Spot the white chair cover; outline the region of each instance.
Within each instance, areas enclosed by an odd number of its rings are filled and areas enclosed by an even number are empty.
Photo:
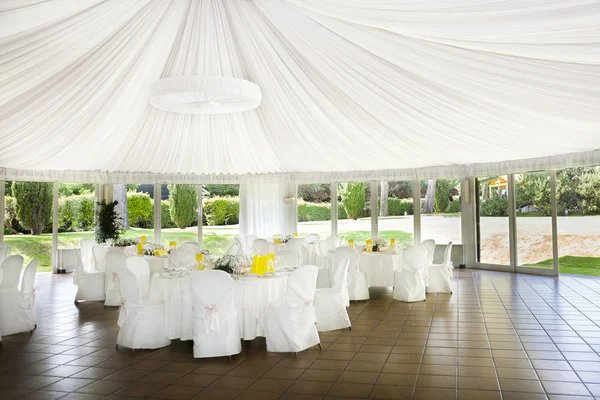
[[[242,244],[238,238],[234,238],[231,244],[226,253],[228,255],[236,256],[238,255],[242,255],[243,253],[243,248]]]
[[[250,255],[253,255],[254,253],[253,243],[254,241],[257,237],[254,235],[247,235],[245,239],[246,249],[246,253]]]
[[[193,312],[193,322],[194,358],[202,358],[234,355],[241,353],[240,327],[234,303],[234,285],[230,275],[223,271],[213,270],[205,270],[191,274],[191,288]]]
[[[451,293],[452,291],[451,279],[453,275],[453,267],[451,259],[452,242],[449,242],[445,250],[443,264],[431,264],[428,266],[429,272],[429,285],[427,288],[427,293],[436,293],[440,292],[445,293]]]
[[[128,265],[119,272],[122,301],[122,305],[119,312],[118,325],[120,328],[117,338],[117,345],[133,349],[154,349],[167,346],[171,343],[166,334],[165,315],[164,301],[156,300],[142,299],[142,289],[136,274],[130,269],[128,260]]]
[[[348,275],[348,292],[349,300],[367,300],[370,298],[366,272],[360,271],[359,266],[360,255],[355,249],[348,247],[339,247],[334,254],[334,259],[338,253],[342,254],[346,253],[349,254],[350,260]]]
[[[331,236],[327,239],[319,242],[319,253],[321,258],[320,263],[321,267],[322,266],[330,267],[331,263],[332,255],[330,251],[332,251],[339,247],[339,239],[335,236]]]
[[[0,247],[0,266],[3,261],[8,255],[9,250],[9,246],[5,244],[1,244]]]
[[[403,264],[402,269],[394,271],[394,282],[395,280],[393,295],[394,299],[406,302],[411,302],[422,301],[426,299],[423,274],[427,264],[427,251],[425,247],[421,245],[417,245],[406,249],[403,254]]]
[[[83,267],[86,272],[94,272],[94,265],[92,253],[92,249],[96,244],[95,240],[89,239],[81,239],[80,244],[81,254]]]
[[[320,343],[319,335],[315,325],[316,315],[313,305],[316,287],[317,271],[316,266],[306,265],[293,271],[288,278],[285,296],[284,304],[273,304],[269,306],[266,334],[267,352],[298,352],[304,350]]]
[[[267,240],[258,238],[253,241],[253,248],[254,254],[261,255],[263,256],[269,254],[269,243]]]
[[[140,257],[129,257],[126,261],[126,265],[135,275],[139,283],[139,289],[141,293],[141,298],[146,299],[148,295],[149,286],[150,282],[150,270],[148,262],[144,258]]]
[[[282,250],[275,254],[275,259],[277,267],[291,267],[295,268],[299,266],[298,260],[298,256],[294,252],[286,250]]]
[[[106,254],[105,286],[105,306],[120,306],[121,302],[121,298],[119,278],[119,271],[125,268],[128,256],[123,252],[118,250],[111,249]]]
[[[320,235],[316,234],[308,234],[304,239],[306,243],[311,244],[315,244],[320,242]]]
[[[75,298],[75,303],[80,300],[91,301],[104,301],[106,296],[105,275],[105,271],[91,272],[85,272],[82,257],[79,256],[75,267],[73,277],[73,281],[77,288],[77,292]]]
[[[34,287],[35,275],[38,261],[34,260],[26,267],[21,284],[21,290],[12,290],[13,284],[10,285],[11,289],[7,291],[0,292],[0,326],[3,335],[11,335],[17,333],[30,331],[35,329],[35,292]],[[19,277],[17,274],[17,282]],[[14,280],[14,276],[10,277]]]
[[[184,242],[181,246],[181,248],[188,250],[191,252],[197,253],[201,251],[200,246],[198,242],[194,242],[190,241],[188,242]]]
[[[94,265],[94,272],[105,271],[106,255],[108,249],[103,246],[97,245],[92,248],[92,254]]]
[[[23,257],[20,255],[12,255],[5,258],[0,267],[3,271],[3,279],[0,285],[0,292],[18,292],[19,279],[23,265]]]
[[[348,267],[350,263],[350,254],[340,252],[338,257],[334,257],[333,276],[333,288],[316,289],[315,298],[315,307],[317,318],[317,328],[319,332],[346,328],[352,326],[347,311],[347,306],[349,305],[348,290]]]
[[[431,239],[430,239],[423,241],[422,244],[426,249],[428,254],[428,258],[426,270],[424,274],[424,282],[426,287],[429,286],[429,267],[433,262],[435,250],[435,246],[436,246],[435,240]]]

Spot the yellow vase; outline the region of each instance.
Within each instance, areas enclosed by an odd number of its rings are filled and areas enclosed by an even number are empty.
[[[373,242],[370,238],[369,240],[366,240],[366,250],[368,253],[372,252],[372,248]]]
[[[147,238],[146,236],[141,236],[141,242],[144,243],[146,242]]]
[[[396,238],[391,238],[390,241],[390,246],[394,246],[396,243]]]
[[[143,245],[142,243],[138,243],[137,246],[137,253],[138,255],[142,255],[143,253]]]
[[[354,248],[355,247],[355,243],[354,239],[349,239],[348,241],[348,245],[350,248]]]

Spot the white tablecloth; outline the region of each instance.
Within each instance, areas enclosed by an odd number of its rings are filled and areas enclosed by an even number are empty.
[[[375,286],[388,287],[394,287],[394,271],[402,269],[402,253],[361,253],[359,261],[359,267],[360,271],[365,272],[368,286],[371,287]]]
[[[169,259],[170,258],[166,257],[144,256],[144,258],[148,263],[150,268],[150,272],[151,276],[155,273],[160,271],[161,269],[170,267],[169,266]]]
[[[261,278],[254,276],[243,276],[234,281],[234,298],[240,324],[240,338],[251,340],[259,336],[264,336],[268,309],[270,304],[283,302],[288,274],[282,273]],[[174,278],[167,278],[156,275],[152,277],[148,297],[152,299],[163,300],[165,304],[165,319],[167,326],[167,331],[170,339],[192,340],[192,306],[190,288],[190,277]]]

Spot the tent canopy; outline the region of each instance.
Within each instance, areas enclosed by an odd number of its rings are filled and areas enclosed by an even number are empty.
[[[254,178],[316,181],[486,174],[600,162],[600,74],[600,2],[583,0],[429,0],[160,0],[4,0],[0,6],[0,178],[146,182],[151,181],[189,182]],[[217,115],[185,115],[161,111],[148,104],[149,88],[156,80],[177,76],[221,76],[245,79],[257,84],[262,92],[262,105],[251,112]]]

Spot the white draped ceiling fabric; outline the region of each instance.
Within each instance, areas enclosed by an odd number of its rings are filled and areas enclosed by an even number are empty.
[[[600,34],[600,2],[584,0],[132,0],[4,0],[0,2],[0,178],[75,181],[196,183],[218,181],[314,181],[456,177],[499,172],[505,173],[586,164],[600,164]],[[162,111],[149,105],[150,88],[157,80],[181,76],[221,76],[247,80],[261,87],[261,106],[248,112],[218,115],[189,115]]]

